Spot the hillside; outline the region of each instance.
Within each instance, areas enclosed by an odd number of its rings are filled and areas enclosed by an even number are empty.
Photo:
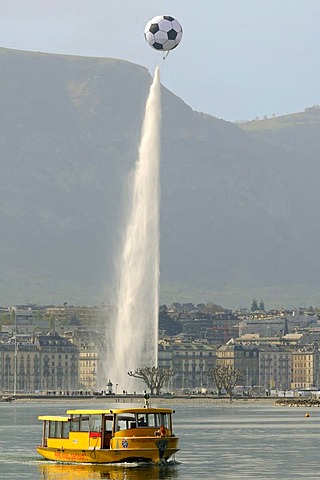
[[[0,49],[1,168],[0,209],[1,234],[0,239],[0,304],[24,302],[53,303],[87,303],[112,302],[114,289],[114,265],[122,224],[128,175],[136,159],[144,107],[151,79],[147,69],[120,60],[64,56]],[[313,303],[318,299],[320,251],[317,235],[320,221],[316,195],[319,167],[317,158],[301,149],[259,138],[230,123],[194,111],[181,100],[163,87],[162,95],[161,236],[161,301],[214,301],[225,306],[250,306],[253,297],[263,298],[266,306]]]
[[[303,154],[307,154],[318,158],[320,145],[320,105],[306,108],[304,111],[272,118],[268,119],[259,120],[243,123],[239,125],[243,130],[254,135],[258,138],[266,140],[276,145],[290,149],[294,149],[299,151]]]

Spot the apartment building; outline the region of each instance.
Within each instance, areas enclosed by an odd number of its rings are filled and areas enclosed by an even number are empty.
[[[26,337],[25,335],[22,342],[12,337],[10,343],[4,343],[0,345],[0,389],[5,391],[32,392],[39,390],[69,391],[78,389],[79,363],[79,348],[54,332],[50,332],[46,335],[38,335]]]
[[[291,374],[292,348],[279,345],[265,345],[259,349],[259,384],[263,391],[269,391],[273,389],[284,391],[291,389]]]
[[[86,390],[96,391],[99,386],[99,379],[102,374],[103,368],[102,361],[102,357],[100,352],[98,348],[93,344],[88,344],[80,348],[79,355],[79,381],[80,387]]]
[[[319,361],[320,359],[319,350],[313,346],[309,346],[299,350],[292,352],[292,370],[291,389],[307,388],[320,386],[320,374]]]
[[[225,345],[223,345],[218,348],[216,354],[216,366],[228,366],[232,367],[236,370],[240,370],[243,374],[243,377],[238,381],[247,387],[259,386],[259,349],[255,346],[246,346],[238,344],[231,340]]]
[[[163,340],[159,342],[158,355],[158,365],[161,367],[167,367],[171,368],[175,371],[175,375],[171,379],[167,387],[170,391],[180,389],[185,390],[196,389],[198,390],[212,388],[213,384],[212,377],[209,372],[215,365],[215,354],[216,348],[209,344],[198,342],[191,342],[175,340]]]

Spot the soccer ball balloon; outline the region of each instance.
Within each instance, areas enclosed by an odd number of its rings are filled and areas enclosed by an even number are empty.
[[[146,25],[144,34],[147,42],[152,47],[157,50],[164,51],[169,51],[177,47],[181,40],[183,31],[181,26],[179,22],[170,16],[157,16],[150,20]]]

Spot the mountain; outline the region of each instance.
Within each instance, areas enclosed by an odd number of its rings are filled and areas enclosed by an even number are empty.
[[[145,68],[121,60],[68,56],[0,49],[0,146],[0,225],[0,304],[29,302],[94,304],[112,302],[114,289],[114,265],[122,229],[128,177],[137,157],[141,125],[151,77]],[[318,161],[309,144],[298,148],[290,143],[254,134],[246,128],[194,111],[166,88],[162,88],[161,229],[161,301],[213,301],[226,307],[251,306],[252,297],[263,298],[266,307],[315,304],[319,287],[320,247],[317,240],[320,223],[317,195]]]

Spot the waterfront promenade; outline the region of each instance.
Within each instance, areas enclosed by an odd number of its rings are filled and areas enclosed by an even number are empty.
[[[121,403],[130,403],[144,404],[145,403],[143,394],[128,395],[95,395],[91,394],[87,395],[83,394],[71,394],[67,395],[53,394],[18,394],[15,396],[7,394],[0,395],[0,401],[13,401],[18,402],[43,401],[77,401],[81,402],[88,401],[100,404],[103,402],[108,404]],[[224,396],[220,397],[212,395],[153,395],[150,400],[152,404],[163,404],[200,403],[206,404],[209,403],[230,403],[229,397]],[[238,403],[259,402],[266,402],[270,404],[274,403],[277,399],[277,397],[264,396],[257,396],[253,397],[237,397],[232,399],[232,402]]]

